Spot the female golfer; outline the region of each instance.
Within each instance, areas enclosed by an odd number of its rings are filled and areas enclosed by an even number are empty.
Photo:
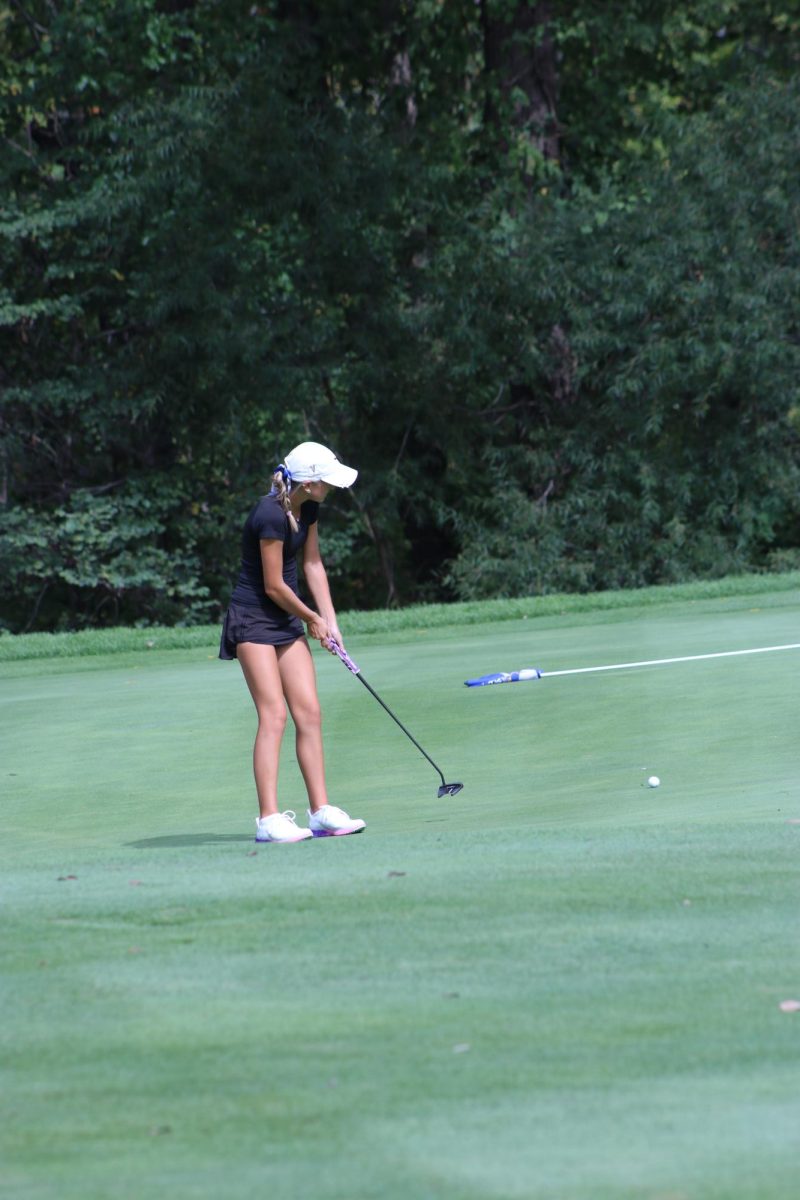
[[[321,721],[314,664],[301,622],[307,624],[308,634],[329,649],[332,642],[343,645],[320,552],[317,521],[319,507],[332,487],[350,487],[357,477],[357,471],[339,462],[332,451],[319,443],[306,442],[296,447],[275,470],[271,492],[259,500],[248,516],[243,530],[241,570],[223,624],[219,658],[238,659],[259,716],[253,759],[260,813],[256,834],[256,842],[294,842],[312,838],[360,833],[366,824],[329,803],[325,783]],[[297,827],[294,812],[278,810],[277,783],[280,748],[285,725],[287,704],[295,725],[297,758],[309,796],[309,828]],[[309,608],[299,597],[296,554],[302,550],[305,579],[317,610]]]

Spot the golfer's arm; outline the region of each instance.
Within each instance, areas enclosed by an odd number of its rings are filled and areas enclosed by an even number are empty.
[[[318,620],[320,614],[309,609],[283,580],[283,543],[276,539],[260,539],[260,546],[265,592],[268,597],[283,610],[301,618],[305,622]]]
[[[336,625],[336,615],[332,599],[326,571],[320,555],[317,527],[315,523],[310,527],[304,551],[303,564],[303,570],[307,585],[320,614],[329,624]]]

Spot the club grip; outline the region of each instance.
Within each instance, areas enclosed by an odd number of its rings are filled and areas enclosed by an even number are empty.
[[[334,652],[354,676],[360,674],[360,669],[343,649],[336,642],[329,640],[327,644]]]

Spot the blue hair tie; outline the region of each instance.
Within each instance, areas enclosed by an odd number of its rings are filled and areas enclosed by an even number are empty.
[[[284,484],[287,488],[291,488],[292,481],[292,477],[291,473],[285,465],[281,463],[275,469],[274,474],[280,474],[284,482]]]

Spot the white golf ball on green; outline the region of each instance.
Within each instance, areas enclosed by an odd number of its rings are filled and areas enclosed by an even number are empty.
[[[660,784],[660,780],[658,776],[653,775],[648,778],[647,783],[649,787],[653,788],[657,788]]]

